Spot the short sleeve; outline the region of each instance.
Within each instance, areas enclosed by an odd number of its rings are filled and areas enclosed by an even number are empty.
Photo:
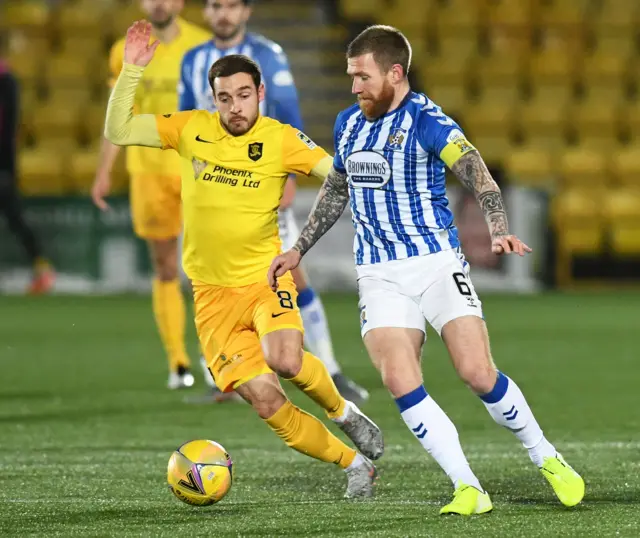
[[[288,173],[297,173],[309,175],[312,169],[323,159],[328,156],[327,152],[316,144],[302,132],[288,125],[284,125],[283,144],[283,163],[284,167]]]
[[[475,148],[467,139],[464,133],[458,124],[448,116],[442,112],[441,108],[428,99],[426,106],[422,106],[419,114],[418,125],[419,140],[424,149],[431,152],[440,158],[449,168],[461,157]]]
[[[109,58],[109,71],[108,86],[112,89],[121,71],[123,66],[124,56],[124,49],[121,41],[115,43],[112,47],[110,51]]]
[[[345,173],[346,171],[342,158],[339,152],[339,141],[344,129],[343,120],[343,115],[341,112],[337,117],[334,126],[334,153],[333,166],[337,172]]]
[[[171,114],[156,115],[156,125],[159,137],[162,143],[162,149],[173,149],[178,150],[181,136],[185,126],[193,116],[194,111],[184,111]]]

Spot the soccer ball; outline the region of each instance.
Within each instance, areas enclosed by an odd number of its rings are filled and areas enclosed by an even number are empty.
[[[193,440],[182,445],[172,454],[169,460],[167,477],[169,488],[176,497],[187,504],[198,506],[207,506],[218,502],[224,498],[231,488],[233,477],[233,466],[231,458],[223,446],[213,441],[207,440]]]

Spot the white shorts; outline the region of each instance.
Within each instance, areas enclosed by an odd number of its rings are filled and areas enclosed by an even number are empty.
[[[278,212],[278,219],[280,238],[282,242],[282,248],[283,252],[291,249],[295,244],[299,235],[299,231],[294,216],[293,208],[287,208]]]
[[[361,333],[363,337],[371,329],[386,327],[414,328],[425,332],[425,319],[440,335],[444,325],[455,318],[472,315],[483,318],[482,307],[469,276],[469,266],[459,248],[421,256],[369,265],[357,266]]]

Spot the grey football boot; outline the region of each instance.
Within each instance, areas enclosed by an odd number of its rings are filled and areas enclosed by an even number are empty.
[[[333,419],[336,424],[351,440],[363,455],[372,460],[380,459],[384,452],[384,444],[383,435],[380,429],[376,424],[360,411],[358,407],[351,401],[346,400],[346,415],[343,420]]]
[[[345,470],[348,478],[348,483],[346,492],[344,497],[348,499],[360,499],[373,497],[377,475],[377,471],[372,462],[363,457],[363,462],[359,465],[353,468]]]

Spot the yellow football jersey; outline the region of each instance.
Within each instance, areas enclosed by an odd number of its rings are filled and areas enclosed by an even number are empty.
[[[170,43],[161,43],[156,50],[153,59],[146,68],[141,82],[136,93],[135,114],[161,114],[175,111],[178,106],[178,89],[181,62],[185,53],[192,48],[212,38],[211,34],[203,29],[182,19],[177,20],[181,33]],[[149,174],[180,175],[180,159],[176,152],[132,146],[127,149],[127,168],[130,174]],[[124,38],[114,44],[111,50],[109,62],[111,75],[109,82],[110,88],[114,85],[122,68],[124,56],[124,46],[125,42]]]
[[[252,129],[242,136],[231,136],[221,124],[219,114],[205,111],[187,111],[156,116],[157,130],[164,148],[175,148],[182,158],[182,199],[184,226],[183,265],[185,272],[190,279],[208,284],[229,287],[239,287],[266,280],[266,273],[274,257],[281,252],[277,215],[279,204],[288,175],[293,172],[307,175],[328,154],[297,129],[261,115]]]

